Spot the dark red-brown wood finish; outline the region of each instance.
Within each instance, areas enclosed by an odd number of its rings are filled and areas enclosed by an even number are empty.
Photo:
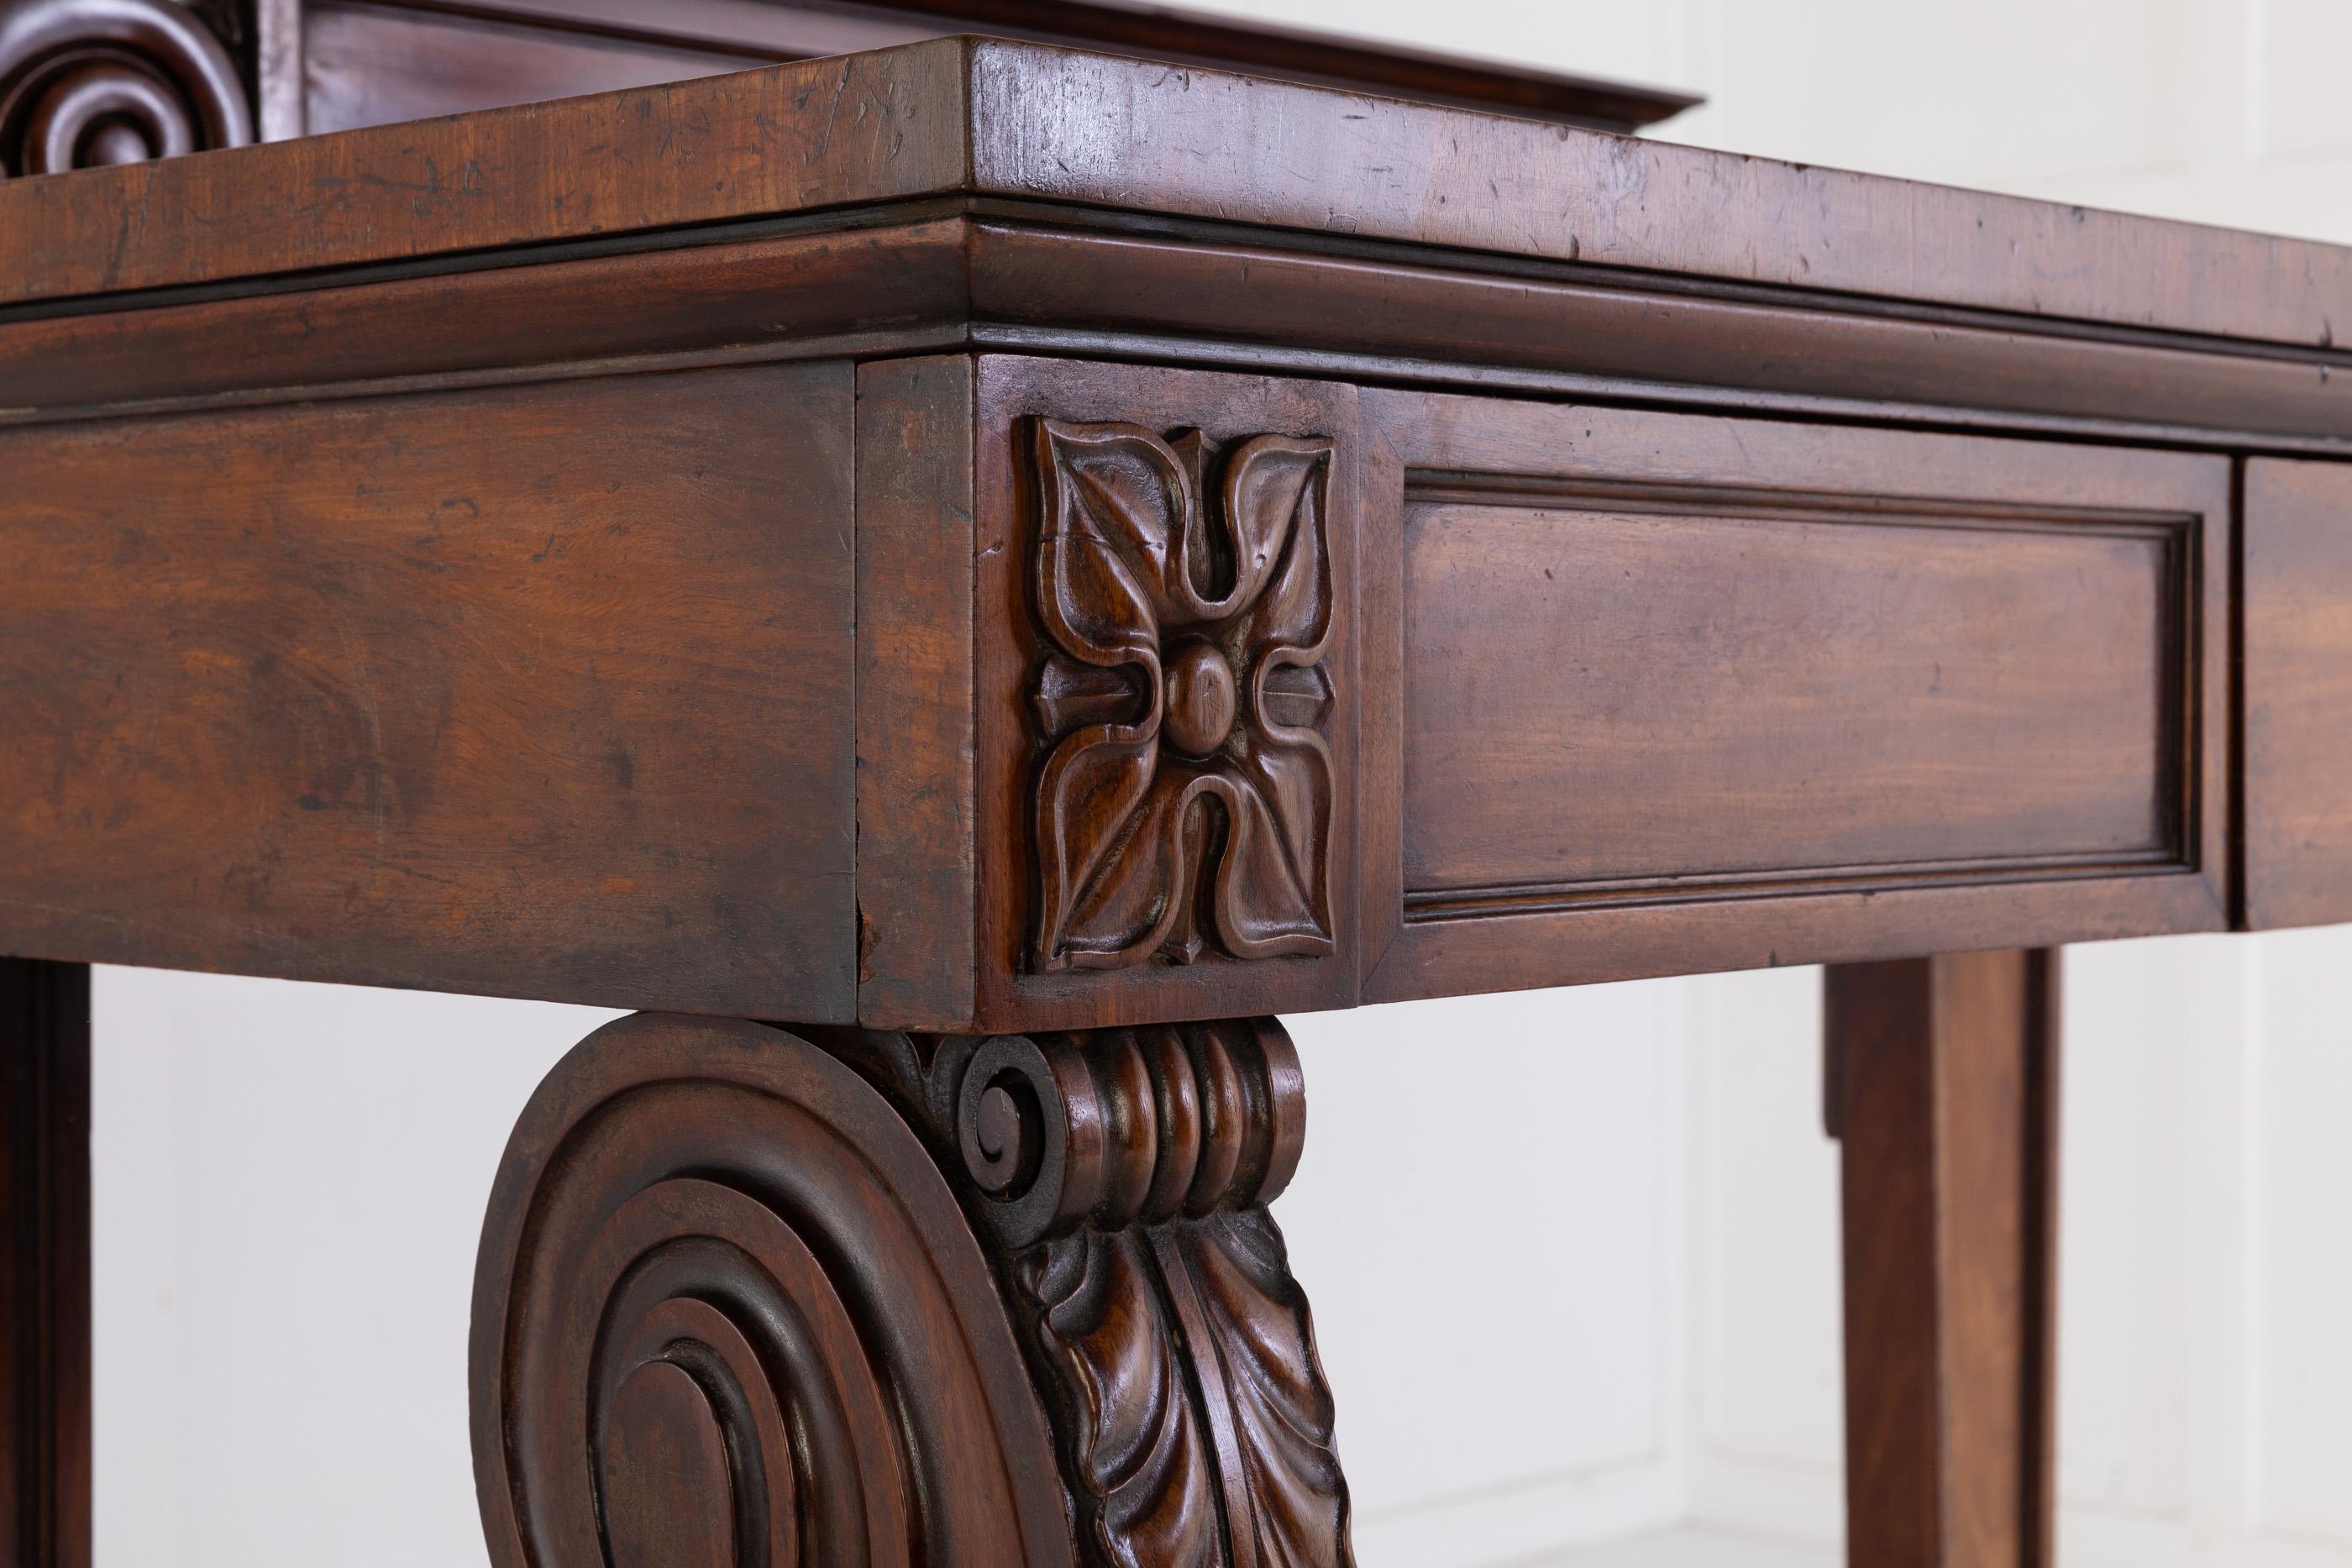
[[[885,5],[269,0],[251,14],[143,0],[0,5],[0,159],[11,172],[131,159],[272,137],[609,86],[630,90],[0,184],[0,949],[52,1000],[95,959],[664,1009],[599,1033],[551,1076],[516,1132],[483,1235],[474,1340],[475,1460],[497,1562],[1344,1563],[1349,1505],[1305,1302],[1265,1210],[1299,1156],[1305,1100],[1279,1010],[1748,966],[1831,961],[1832,1109],[1845,1144],[1852,1541],[1857,1563],[2048,1565],[2055,943],[2339,918],[2352,908],[2342,769],[2352,581],[2351,251],[1636,141],[1435,101],[1630,123],[1672,100],[1147,12],[1066,5],[1021,12],[1025,30],[1158,50],[1158,63],[961,37],[650,88],[634,84],[1012,16],[993,0]],[[72,1030],[54,1006],[10,1057],[50,1073],[4,1124],[50,1196],[9,1209],[11,1367],[81,1332]],[[5,1500],[32,1563],[69,1562],[88,1490],[71,1453],[88,1381],[68,1356],[18,1385]]]

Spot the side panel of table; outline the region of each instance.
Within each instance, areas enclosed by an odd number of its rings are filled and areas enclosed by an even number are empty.
[[[2257,459],[2246,465],[2244,486],[2243,622],[2244,925],[2252,930],[2352,921],[2352,465]]]
[[[28,426],[0,433],[0,533],[8,546],[0,594],[0,950],[45,956],[748,1013],[790,1002],[817,1020],[847,1020],[852,1008],[849,366],[824,364],[700,370]]]

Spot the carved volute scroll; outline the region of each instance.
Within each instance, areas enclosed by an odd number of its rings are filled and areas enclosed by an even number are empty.
[[[1040,895],[1031,962],[1037,970],[1124,967],[1154,958],[1190,964],[1211,945],[1232,959],[1329,954],[1334,948],[1328,856],[1335,777],[1326,730],[1335,696],[1325,658],[1332,630],[1333,586],[1326,528],[1331,441],[1259,434],[1213,453],[1196,433],[1170,439],[1136,425],[1035,420],[1029,424],[1039,515],[1034,593],[1047,651],[1029,694],[1043,747],[1033,800]]]
[[[1303,1146],[1305,1098],[1294,1047],[1276,1021],[1256,1020],[975,1040],[826,1030],[817,1036],[884,1086],[922,1130],[990,1245],[1054,1426],[1083,1560],[1117,1568],[1304,1568],[1350,1563],[1348,1492],[1333,1445],[1333,1404],[1314,1348],[1310,1316],[1265,1204],[1287,1185]]]
[[[1265,1204],[1288,1183],[1303,1145],[1305,1098],[1294,1047],[1273,1019],[1042,1036],[946,1039],[638,1015],[596,1031],[551,1071],[518,1122],[492,1193],[477,1267],[469,1377],[477,1490],[495,1568],[1342,1568],[1350,1563],[1348,1499],[1308,1312]]]
[[[844,1064],[794,1036],[762,1025],[638,1016],[599,1030],[551,1072],[519,1121],[493,1192],[477,1270],[470,1379],[478,1494],[497,1568],[748,1568],[1072,1563],[1071,1542],[1048,1437],[987,1260],[926,1149],[889,1104]]]
[[[253,141],[253,117],[244,84],[230,53],[193,6],[171,0],[14,0],[0,6],[0,177],[58,172],[246,144]]]

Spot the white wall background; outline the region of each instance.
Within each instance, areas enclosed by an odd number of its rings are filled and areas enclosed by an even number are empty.
[[[1840,1521],[1834,1153],[1818,1131],[1818,975],[1795,970],[1297,1018],[1315,1122],[1305,1169],[1279,1207],[1338,1393],[1362,1562],[1417,1568],[1517,1562],[1806,1568],[1832,1562]],[[580,1009],[107,970],[97,989],[98,1552],[108,1568],[261,1568],[481,1563],[465,1439],[464,1328],[476,1228],[506,1130],[541,1072],[604,1015]],[[2352,1568],[2352,929],[2251,939],[2195,938],[2073,949],[2068,977],[2061,1554],[2070,1568]],[[2352,4],[2332,0],[1223,0],[1227,9],[1703,89],[1714,100],[1665,134],[1739,150],[2352,242]]]

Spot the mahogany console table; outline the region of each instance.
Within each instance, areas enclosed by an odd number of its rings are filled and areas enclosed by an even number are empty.
[[[473,1312],[473,1454],[495,1563],[1331,1564],[1349,1561],[1343,1434],[1267,1203],[1300,1157],[1307,1103],[1282,1011],[1776,964],[1829,962],[1830,1116],[1843,1143],[1851,1553],[1863,1565],[2049,1564],[2057,944],[2352,917],[2352,252],[1623,140],[1530,102],[1525,118],[1025,43],[950,38],[664,86],[0,183],[0,934],[9,1094],[0,1111],[0,1530],[27,1564],[87,1556],[86,998],[92,961],[481,992],[644,1009],[583,1041],[524,1113],[488,1207]],[[236,107],[142,132],[152,102],[206,90],[203,70],[63,71],[0,99],[0,128],[58,168],[247,138]],[[1431,1042],[1424,1071],[1480,1072],[1470,1040]]]

